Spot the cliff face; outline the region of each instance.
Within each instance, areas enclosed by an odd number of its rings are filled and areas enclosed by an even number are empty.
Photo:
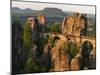
[[[60,39],[56,40],[53,47],[51,47],[51,43],[50,43],[46,45],[45,45],[43,54],[43,58],[44,58],[43,62],[46,62],[44,63],[51,66],[49,71],[73,71],[77,70],[90,69],[95,69],[96,65],[96,61],[95,54],[96,56],[95,51],[95,49],[91,50],[91,49],[89,49],[90,51],[87,52],[88,49],[86,49],[85,47],[85,50],[80,48],[79,52],[77,52],[77,53],[73,58],[71,55],[69,51],[68,50],[67,48],[66,50],[66,46],[68,46],[68,44],[66,45],[64,44],[68,42],[68,40],[67,40]],[[88,48],[87,46],[87,45],[85,46]],[[75,50],[74,47],[73,49]],[[86,55],[83,54],[85,53]],[[72,48],[72,45],[71,46]]]
[[[91,50],[93,49],[88,49],[88,45],[86,43],[85,46],[80,47],[83,48],[80,51],[78,50],[81,45],[82,41],[81,43],[81,39],[80,36],[82,28],[86,28],[83,26],[85,25],[85,21],[84,17],[80,14],[79,14],[75,16],[69,16],[65,18],[63,24],[62,23],[63,32],[67,34],[64,35],[68,35],[70,34],[76,36],[76,39],[75,37],[73,38],[69,37],[71,36],[66,37],[66,39],[63,39],[61,36],[60,38],[58,37],[60,39],[56,39],[55,37],[50,37],[53,39],[55,38],[55,41],[53,40],[54,42],[53,46],[52,48],[52,44],[51,40],[46,44],[42,47],[44,48],[43,51],[43,57],[40,58],[42,58],[41,61],[44,65],[45,63],[44,67],[45,65],[48,69],[49,67],[48,71],[68,71],[72,70],[74,71],[76,70],[89,69],[89,68],[92,69],[96,67],[96,63],[95,60],[96,62],[95,53],[95,49]],[[45,21],[44,16],[40,16],[38,17],[39,23],[45,24]],[[33,46],[32,51],[34,57],[35,57],[37,52],[36,51],[36,47],[34,48]],[[48,9],[44,9],[44,11],[54,11],[57,9],[53,8],[55,9],[50,9],[50,10],[47,8]],[[64,45],[66,42],[68,47],[69,48],[65,47],[64,46]],[[66,49],[67,51],[68,52],[63,51],[65,50],[65,48],[68,48]],[[79,48],[75,49],[77,47]],[[40,33],[39,35],[41,35]],[[43,37],[42,35],[41,37]],[[78,35],[78,39],[77,37]],[[69,45],[68,43],[69,41]],[[73,45],[72,43],[74,43]],[[77,44],[76,46],[75,44]],[[75,45],[75,46],[74,48],[74,45]],[[74,52],[76,51],[76,53]],[[74,54],[75,53],[75,56]]]
[[[83,57],[80,51],[71,61],[71,70],[73,71],[82,69],[82,59]]]
[[[77,14],[70,16],[66,16],[68,17],[64,18],[64,20],[62,24],[62,28],[63,32],[64,33],[68,34],[66,35],[73,34],[76,36],[80,36],[81,32],[81,30],[85,28],[86,30],[86,25],[85,27],[86,23],[86,19],[85,18],[87,17],[82,14],[75,13]]]
[[[65,41],[61,40],[58,40],[55,44],[55,45],[51,50],[51,57],[52,67],[51,71],[66,71],[71,69],[69,67],[70,63],[69,65],[70,60],[69,55],[65,54],[64,50],[61,49]]]

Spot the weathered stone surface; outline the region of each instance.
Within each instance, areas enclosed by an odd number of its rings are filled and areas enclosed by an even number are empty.
[[[76,36],[80,36],[81,33],[80,33],[83,28],[84,30],[85,26],[85,18],[83,16],[85,15],[77,13],[75,15],[66,17],[65,19],[64,17],[64,20],[62,24],[62,32],[68,34],[66,35],[73,34]]]
[[[73,30],[74,21],[74,17],[73,16],[69,16],[65,18],[64,19],[62,26],[63,33],[66,33],[67,35],[72,34]]]
[[[52,69],[54,71],[63,71],[70,70],[69,65],[70,67],[69,61],[70,63],[70,59],[69,56],[65,54],[63,50],[62,51],[61,47],[64,43],[64,41],[62,40],[58,40],[54,47],[51,49],[51,61],[53,66]]]
[[[34,30],[36,23],[35,18],[34,17],[30,17],[26,20],[30,23],[30,27],[33,29],[31,30]]]
[[[42,56],[43,62],[44,63],[46,64],[44,65],[48,65],[52,62],[50,62],[51,60],[51,56],[50,52],[51,48],[49,43],[46,45],[45,46],[43,52],[43,58]]]
[[[75,71],[76,70],[80,70],[81,69],[82,61],[82,55],[83,54],[79,53],[71,60],[71,70]]]
[[[60,67],[60,71],[69,71],[70,69],[70,59],[68,58],[70,58],[68,54],[65,54],[63,50],[62,49],[61,56]]]
[[[85,22],[84,18],[82,18],[83,15],[82,14],[78,14],[75,18],[74,29],[73,30],[73,34],[76,36],[80,36],[82,28],[84,28]]]
[[[30,23],[30,27],[32,28],[32,31],[44,31],[44,26],[46,22],[46,19],[44,15],[39,15],[38,18],[35,18],[31,16],[27,18],[28,23]]]
[[[89,68],[91,69],[95,69],[96,67],[96,52],[95,51],[97,50],[93,49],[90,54],[89,57]]]
[[[53,71],[59,71],[59,67],[60,68],[59,66],[60,62],[59,58],[60,60],[59,51],[56,50],[59,50],[55,47],[53,47],[51,51],[51,60],[53,67]]]
[[[35,60],[36,59],[37,51],[36,52],[37,47],[34,43],[31,48],[30,53],[31,54],[33,59]]]
[[[38,18],[39,23],[43,25],[45,25],[46,21],[46,19],[44,15],[39,15]]]
[[[40,32],[44,32],[45,30],[44,25],[45,27],[46,21],[46,20],[45,16],[40,14],[38,17],[38,31]]]

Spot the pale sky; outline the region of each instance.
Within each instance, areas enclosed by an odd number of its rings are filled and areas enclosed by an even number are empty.
[[[79,5],[75,5],[61,4],[56,4],[44,3],[30,2],[24,2],[16,1],[12,1],[12,7],[18,7],[22,9],[29,8],[33,9],[34,10],[41,10],[47,7],[52,7],[62,9],[64,11],[72,11],[82,13],[86,13],[95,14],[95,6],[87,6]]]

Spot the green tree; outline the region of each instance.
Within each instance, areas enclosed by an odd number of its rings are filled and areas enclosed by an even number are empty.
[[[25,69],[24,67],[25,72],[30,73],[34,71],[34,66],[33,59],[30,57],[29,57],[26,62],[25,65]]]
[[[62,48],[63,49],[65,53],[69,53],[70,57],[72,58],[77,54],[79,49],[78,48],[75,42],[67,42],[66,44],[65,42]]]
[[[57,23],[52,23],[52,24],[45,26],[45,30],[48,32],[61,32],[61,26],[60,28],[61,25]]]
[[[31,24],[28,22],[26,22],[24,26],[24,33],[23,37],[24,39],[24,48],[30,50],[31,47],[33,42],[32,37],[32,30],[30,26]]]
[[[25,62],[26,63],[28,58],[30,55],[30,51],[33,43],[32,36],[32,30],[30,25],[32,25],[30,23],[26,21],[25,26],[24,24],[24,28],[23,41],[23,52],[22,50],[23,56],[22,54],[23,58],[22,61],[23,59],[23,63],[25,66]]]
[[[78,49],[76,43],[70,42],[71,43],[67,43],[67,48],[69,53],[72,59],[78,52]]]
[[[47,71],[47,66],[44,66],[46,65],[41,63],[41,59],[36,59],[38,60],[33,61],[32,57],[28,57],[28,58],[25,64],[25,68],[24,69],[25,73],[29,73],[38,72],[43,72]]]

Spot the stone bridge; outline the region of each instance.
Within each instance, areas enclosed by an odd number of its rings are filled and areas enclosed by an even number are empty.
[[[85,41],[89,41],[93,46],[93,49],[95,49],[96,45],[96,38],[94,37],[82,36],[83,37],[76,36],[78,37],[71,35],[65,36],[65,34],[61,33],[56,34],[58,33],[54,34],[56,33],[45,33],[45,36],[48,36],[52,38],[53,39],[57,38],[56,37],[60,39],[61,40],[65,40],[65,41],[69,39],[76,42],[79,46],[83,44]]]

